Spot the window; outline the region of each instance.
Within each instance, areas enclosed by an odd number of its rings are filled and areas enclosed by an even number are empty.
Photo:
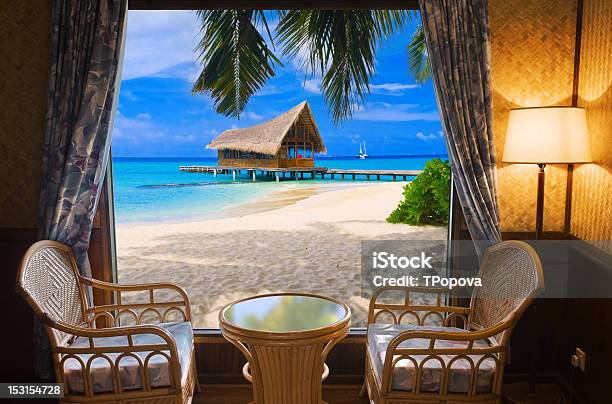
[[[403,33],[393,34],[377,51],[377,72],[372,79],[373,89],[364,107],[355,111],[354,118],[335,126],[318,82],[304,82],[298,65],[286,62],[252,99],[239,119],[216,113],[207,95],[192,95],[193,73],[199,71],[195,49],[200,33],[198,15],[189,11],[168,11],[168,18],[153,19],[144,11],[130,11],[119,105],[113,136],[114,211],[116,223],[117,279],[121,282],[175,282],[185,287],[191,299],[195,327],[216,328],[219,309],[231,300],[266,292],[297,291],[323,294],[352,304],[354,327],[364,327],[367,299],[361,296],[360,269],[361,240],[412,240],[425,233],[428,239],[446,240],[445,227],[425,227],[417,229],[407,224],[392,224],[385,221],[402,198],[403,187],[412,177],[385,175],[365,175],[366,170],[422,170],[426,161],[437,156],[445,157],[445,146],[435,114],[437,106],[431,82],[416,87],[409,73],[405,50],[416,20],[411,20]],[[290,131],[277,156],[256,151],[224,150],[220,155],[236,164],[236,170],[180,172],[179,166],[215,167],[219,152],[204,147],[227,128],[257,126],[307,99],[315,122],[306,117]],[[297,168],[313,162],[319,168],[356,171],[355,179],[349,174],[310,180],[308,170],[303,181]],[[285,164],[289,169],[278,168],[271,174],[263,170],[252,173],[254,163],[264,165]],[[314,152],[321,142],[310,135],[313,127],[317,127],[328,155]],[[423,120],[406,119],[408,105]],[[364,159],[356,158],[361,148],[370,156]]]
[[[313,155],[312,150],[312,144],[308,144],[308,142],[305,146],[305,153],[304,157],[307,158],[312,158]]]
[[[290,159],[294,159],[297,157],[296,152],[296,147],[295,143],[288,143],[288,158]]]

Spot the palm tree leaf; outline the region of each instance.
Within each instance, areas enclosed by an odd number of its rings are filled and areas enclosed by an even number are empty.
[[[333,121],[337,123],[351,117],[356,107],[364,102],[369,92],[369,83],[375,72],[376,51],[383,40],[387,39],[397,30],[402,28],[410,13],[400,10],[289,10],[281,14],[276,38],[282,45],[282,53],[290,58],[301,58],[301,64],[307,75],[322,75],[321,87],[326,104],[331,110]]]
[[[192,89],[192,93],[205,93],[211,96],[215,105],[216,111],[225,115],[238,117],[245,109],[250,97],[263,87],[269,78],[275,76],[274,69],[276,63],[282,66],[281,61],[272,53],[257,27],[265,29],[272,43],[272,38],[264,12],[260,10],[199,10],[198,14],[200,18],[202,38],[197,47],[202,68],[201,72]]]
[[[411,40],[407,47],[410,70],[414,76],[417,83],[425,83],[431,76],[431,67],[430,60],[428,56],[425,35],[422,25],[418,25],[414,32]]]

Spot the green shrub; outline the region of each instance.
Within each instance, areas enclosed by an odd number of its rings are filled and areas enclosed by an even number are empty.
[[[450,199],[450,165],[448,161],[443,161],[437,157],[428,161],[425,165],[423,172],[412,181],[405,186],[403,191],[404,199],[400,202],[398,206],[388,217],[387,221],[391,223],[402,223],[414,225],[425,224],[447,224]]]

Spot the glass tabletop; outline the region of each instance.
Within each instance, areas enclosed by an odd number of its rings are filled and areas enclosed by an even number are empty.
[[[223,312],[223,319],[229,324],[240,328],[263,332],[299,332],[329,326],[338,322],[347,316],[347,309],[342,305],[322,297],[299,295],[273,295],[252,298],[235,303],[227,307]]]

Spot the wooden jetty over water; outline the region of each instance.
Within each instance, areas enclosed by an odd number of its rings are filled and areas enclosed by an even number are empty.
[[[238,175],[245,171],[255,182],[258,175],[270,178],[275,178],[276,182],[286,178],[297,180],[302,179],[314,179],[318,178],[323,179],[358,179],[358,177],[368,180],[379,180],[388,178],[396,182],[398,178],[405,181],[410,177],[414,177],[421,173],[421,170],[378,170],[356,169],[339,169],[319,167],[300,168],[296,167],[290,168],[250,167],[220,166],[179,166],[180,171],[196,173],[212,173],[215,177],[218,175],[227,175],[231,174],[234,181]]]

